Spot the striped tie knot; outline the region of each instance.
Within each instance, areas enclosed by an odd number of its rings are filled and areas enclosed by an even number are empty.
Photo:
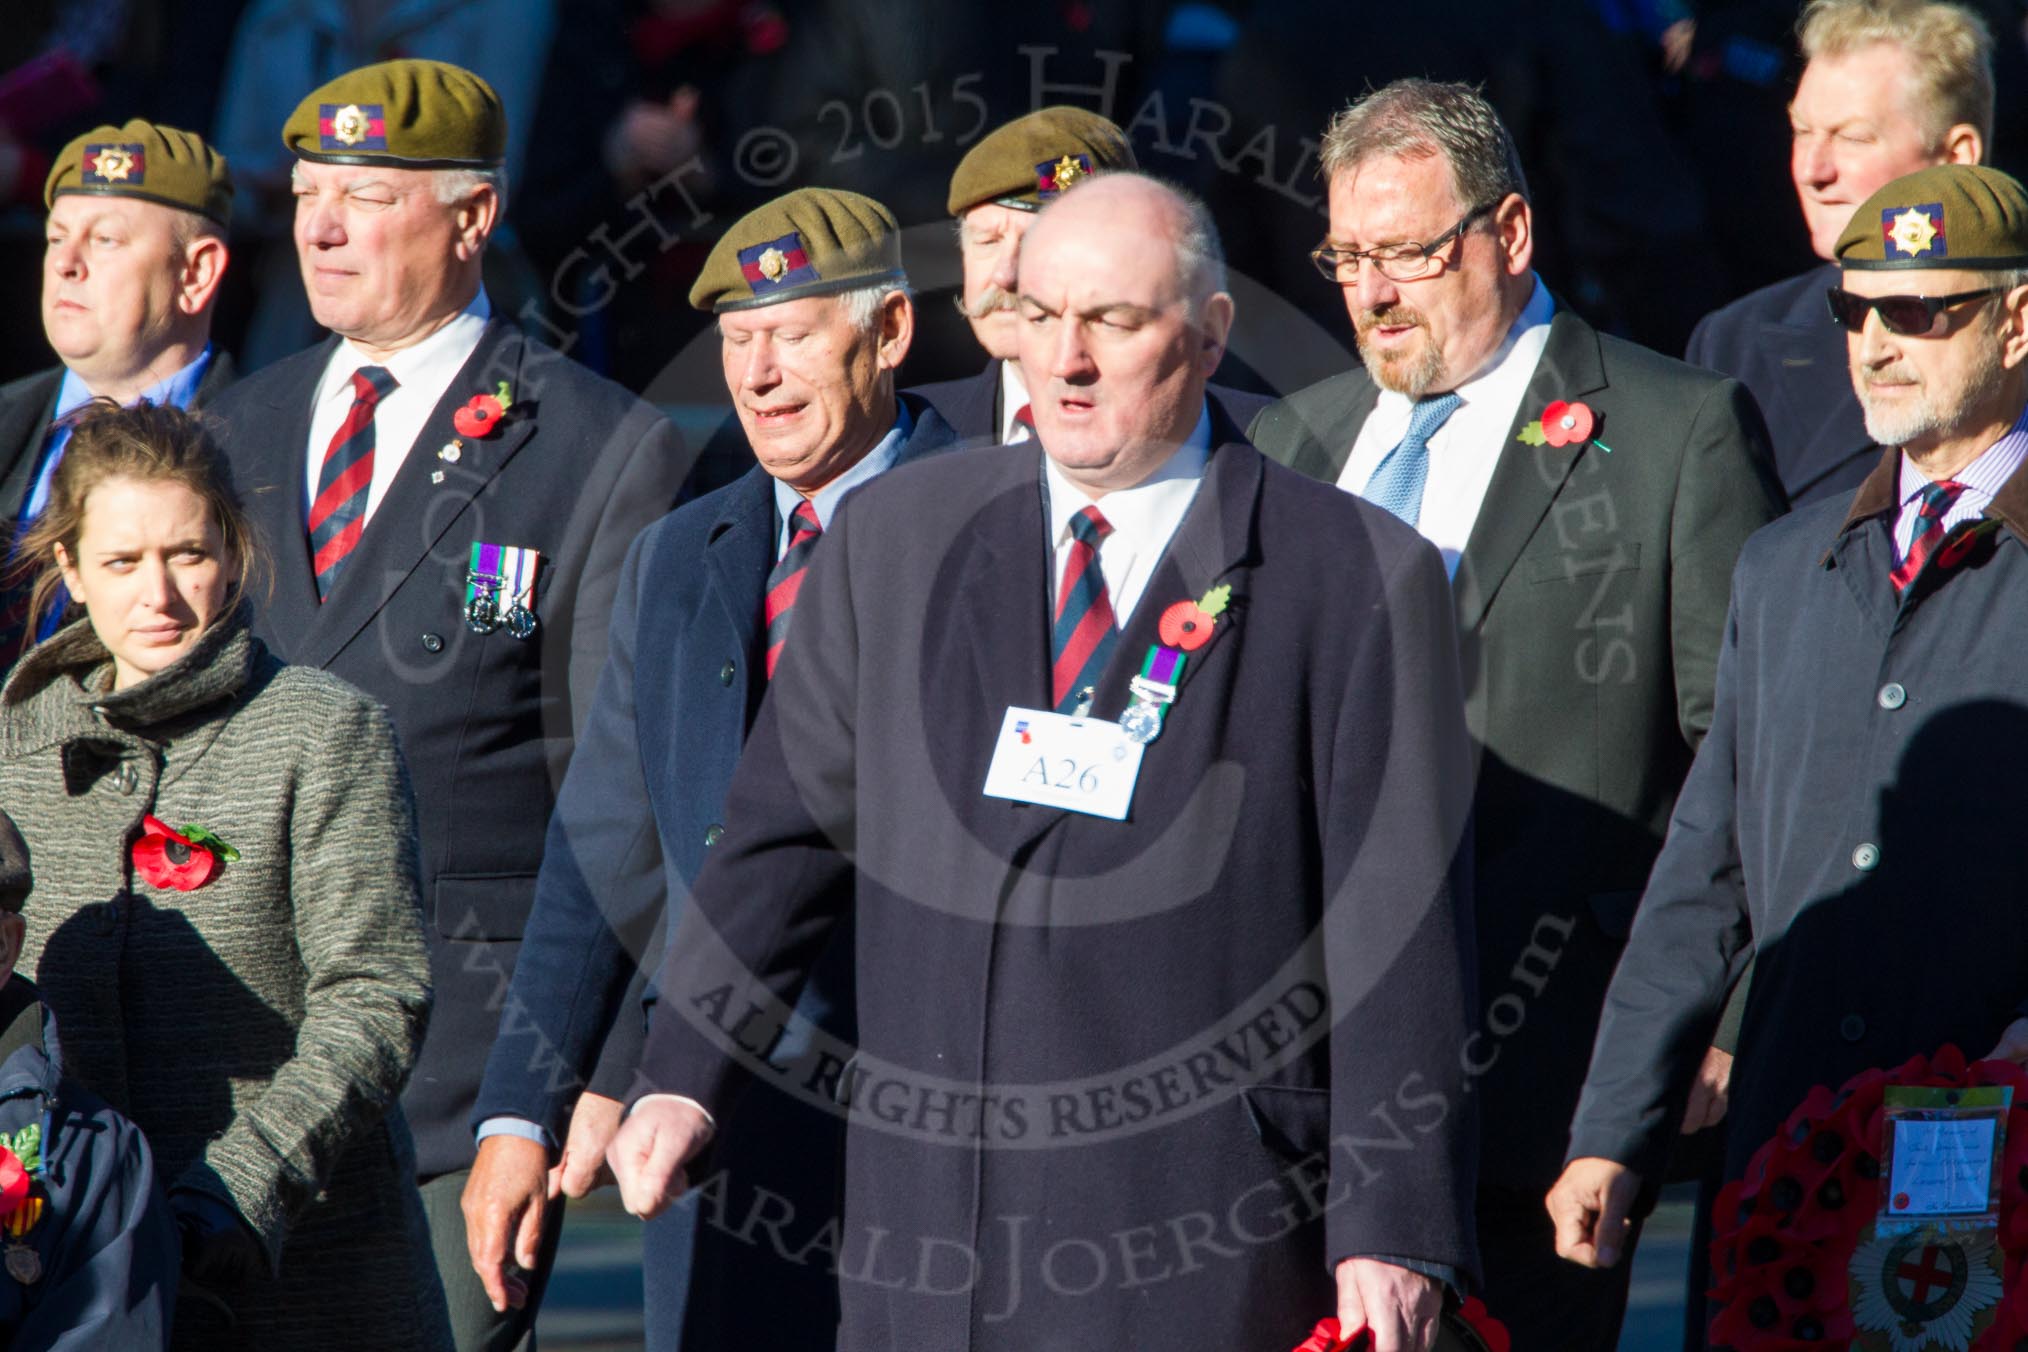
[[[1059,712],[1074,713],[1087,702],[1109,660],[1117,638],[1115,619],[1099,561],[1099,545],[1114,529],[1095,505],[1086,507],[1069,520],[1070,536],[1052,629],[1052,704]]]
[[[788,632],[791,612],[799,593],[809,560],[821,537],[822,527],[813,504],[807,499],[800,503],[791,515],[788,546],[769,576],[765,607],[766,648],[765,661],[766,674],[771,678],[782,653]]]
[[[313,567],[320,601],[327,599],[363,531],[372,484],[375,443],[373,416],[378,403],[399,384],[389,370],[378,365],[355,369],[350,378],[354,398],[349,411],[330,442],[319,473],[317,491],[307,518]]]
[[[1905,592],[1920,574],[1924,566],[1945,539],[1944,521],[1967,486],[1955,479],[1931,482],[1920,490],[1918,510],[1907,552],[1899,564],[1892,570],[1891,577],[1897,592]]]

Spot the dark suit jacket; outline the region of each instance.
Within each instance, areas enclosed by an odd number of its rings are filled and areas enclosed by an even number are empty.
[[[998,443],[1002,419],[999,403],[1002,389],[1001,362],[995,358],[977,375],[954,380],[924,384],[909,391],[931,404],[964,443]],[[1263,409],[1273,402],[1271,397],[1211,384],[1205,390],[1214,410],[1221,412],[1234,427],[1243,428]]]
[[[1782,510],[1758,413],[1743,387],[1597,332],[1570,311],[1560,309],[1455,574],[1454,593],[1471,728],[1479,744],[1476,810],[1478,928],[1484,1009],[1466,1053],[1488,1106],[1481,1174],[1489,1184],[1546,1189],[1559,1169],[1601,1002],[1692,752],[1711,719],[1713,676],[1732,563],[1746,536]],[[1252,435],[1267,454],[1334,484],[1379,391],[1362,368],[1294,394],[1259,418]],[[1583,400],[1598,415],[1597,442],[1561,448],[1520,443],[1521,427],[1554,399]]]
[[[757,466],[736,482],[684,506],[643,531],[629,551],[614,606],[609,656],[577,754],[558,799],[523,947],[472,1122],[506,1114],[541,1123],[560,1144],[581,1087],[624,1098],[633,1081],[645,1032],[643,978],[657,967],[668,915],[680,913],[725,814],[724,798],[749,727],[765,693],[763,603],[775,559],[778,519],[773,479]],[[657,1349],[757,1346],[830,1352],[837,1315],[835,1280],[821,1265],[791,1263],[684,1208],[656,1219],[659,1260],[646,1284],[648,1336]],[[745,1098],[727,1123],[718,1161],[739,1216],[760,1188],[814,1226],[835,1207],[842,1140],[837,1118],[775,1093]],[[802,1016],[850,1038],[850,942],[833,944],[798,1009]],[[914,424],[896,465],[948,448],[956,437],[930,407],[904,393]]]
[[[622,556],[633,535],[672,505],[688,466],[678,433],[656,410],[495,317],[412,447],[326,603],[319,604],[307,546],[303,502],[311,400],[336,339],[267,367],[239,384],[216,406],[239,485],[275,554],[277,577],[255,628],[286,661],[329,669],[388,705],[414,781],[435,1002],[429,1034],[404,1100],[424,1178],[467,1166],[474,1152],[469,1117],[530,907],[550,811],[605,655],[606,630]],[[462,605],[473,543],[534,547],[542,557],[536,583],[537,634],[522,642],[501,627],[482,637],[465,626]],[[455,464],[435,453],[455,437],[451,416],[469,397],[503,380],[511,385],[513,409],[491,438],[465,439]]]
[[[11,529],[31,488],[43,440],[54,417],[65,368],[60,365],[0,386],[0,520]],[[236,368],[228,353],[215,350],[193,399],[193,408],[207,408],[236,378]]]
[[[1765,415],[1778,473],[1788,498],[1797,505],[1826,498],[1846,499],[1866,476],[1880,452],[1866,432],[1862,413],[1851,384],[1844,331],[1830,317],[1825,291],[1839,284],[1841,273],[1837,265],[1827,264],[1751,293],[1704,317],[1690,337],[1685,360],[1736,378],[1748,387]]]
[[[652,1084],[724,1111],[731,1042],[766,1047],[772,997],[791,998],[820,943],[848,910],[856,924],[859,1048],[850,1070],[829,1050],[759,1074],[786,1093],[840,1092],[853,1104],[846,1159],[841,1348],[1276,1347],[1300,1337],[1332,1299],[1329,1260],[1369,1252],[1471,1269],[1472,1108],[1455,1057],[1472,986],[1462,783],[1468,769],[1441,564],[1434,551],[1373,508],[1270,465],[1221,417],[1207,474],[1098,686],[1097,709],[1116,715],[1167,606],[1229,583],[1233,605],[1191,661],[1162,735],[1147,749],[1129,819],[1120,823],[981,795],[1007,709],[1047,707],[1049,548],[1036,445],[957,451],[896,471],[853,497],[819,549],[798,603],[797,628],[729,791],[726,837],[708,858],[665,963],[643,1068]],[[1114,1266],[1106,1289],[1072,1299],[1067,1265],[1110,1244],[1134,1248],[1133,1277],[1160,1285],[1157,1299]],[[1314,1185],[1311,1203],[1291,1199],[1291,1170]],[[967,1249],[980,1263],[977,1283],[961,1282]]]
[[[1835,1089],[1855,1074],[1954,1044],[1971,1059],[1989,1052],[2028,998],[2028,908],[2023,907],[2019,798],[2005,786],[2028,751],[2028,681],[2015,638],[2028,622],[2028,476],[2018,472],[1997,494],[1979,526],[1990,532],[1957,568],[1930,566],[1902,598],[1890,585],[1899,454],[1887,451],[1850,503],[1814,503],[1755,535],[1739,558],[1718,673],[1716,715],[1683,791],[1607,1004],[1570,1151],[1623,1161],[1653,1177],[1685,1098],[1698,1054],[1731,982],[1751,957],[1755,964],[1728,1113],[1728,1176],[1733,1178],[1816,1084]]]

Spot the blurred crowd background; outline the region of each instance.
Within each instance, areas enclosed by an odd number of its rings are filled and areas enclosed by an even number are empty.
[[[304,90],[358,65],[403,55],[455,61],[485,75],[511,115],[509,223],[487,255],[494,303],[586,364],[667,405],[686,402],[670,371],[706,322],[684,300],[710,242],[740,213],[797,185],[846,186],[886,201],[907,227],[910,273],[932,300],[958,276],[944,193],[957,159],[986,130],[1045,103],[1083,103],[1127,127],[1144,167],[1199,191],[1213,204],[1239,285],[1242,325],[1220,379],[1242,387],[1280,391],[1344,368],[1342,302],[1304,256],[1325,232],[1315,141],[1329,114],[1366,87],[1411,74],[1481,83],[1519,141],[1539,218],[1537,267],[1555,292],[1597,326],[1674,354],[1703,313],[1813,263],[1788,174],[1787,104],[1798,72],[1794,0],[1331,0],[1046,0],[990,6],[930,0],[7,0],[0,49],[0,304],[21,321],[0,328],[0,381],[48,365],[37,313],[44,179],[52,152],[91,125],[142,116],[205,133],[230,159],[238,187],[231,266],[213,337],[249,372],[317,337],[297,279],[281,124]],[[2017,175],[2028,173],[2028,53],[2023,0],[1973,0],[1995,33],[1998,119],[1991,162]],[[950,305],[931,303],[904,384],[971,373],[978,354]],[[698,398],[723,388],[712,362]]]

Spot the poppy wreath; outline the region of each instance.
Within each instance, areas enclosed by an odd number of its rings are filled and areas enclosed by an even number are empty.
[[[1871,1069],[1847,1081],[1836,1093],[1818,1085],[1752,1157],[1742,1178],[1723,1187],[1713,1210],[1711,1346],[1718,1352],[1797,1352],[1850,1346],[1866,1332],[1855,1322],[1848,1281],[1854,1258],[1877,1214],[1882,1183],[1883,1100],[1888,1085],[1945,1088],[2012,1086],[2014,1103],[2007,1115],[1999,1229],[2003,1282],[1992,1323],[1968,1343],[1969,1352],[2028,1352],[2028,1293],[2021,1278],[2028,1251],[2028,1072],[2010,1061],[1968,1063],[1958,1048],[1946,1045],[1933,1058],[1917,1057],[1890,1071]],[[1931,1279],[1913,1253],[1900,1275],[1926,1285]],[[1923,1338],[1922,1348],[1968,1345]],[[1922,1325],[1906,1326],[1910,1337],[1920,1336]],[[1969,1329],[1973,1314],[1960,1316]]]
[[[1492,1316],[1480,1299],[1473,1297],[1444,1316],[1437,1346],[1440,1352],[1511,1352],[1510,1334],[1504,1325]],[[1319,1322],[1308,1337],[1292,1352],[1366,1352],[1371,1345],[1364,1328],[1356,1330],[1350,1338],[1344,1338],[1338,1318],[1331,1317]]]

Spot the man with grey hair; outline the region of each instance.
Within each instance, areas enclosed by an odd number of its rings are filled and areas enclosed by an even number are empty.
[[[842,1281],[840,1350],[1293,1346],[1324,1315],[1369,1331],[1374,1352],[1428,1352],[1448,1278],[1469,1280],[1472,1117],[1456,1065],[1471,964],[1463,854],[1467,755],[1440,559],[1398,521],[1266,462],[1205,396],[1234,315],[1202,208],[1151,178],[1115,172],[1045,207],[1021,244],[1019,358],[1035,409],[1037,441],[956,452],[900,469],[856,494],[830,529],[797,603],[796,629],[729,791],[725,827],[666,954],[642,1067],[649,1085],[608,1152],[630,1210],[652,1216],[675,1202],[707,1137],[731,1147],[730,1090],[741,1063],[779,1085],[835,1087],[850,1104],[843,1199],[823,1260]],[[755,1061],[823,939],[849,921],[858,976],[855,1058]]]
[[[533,895],[550,809],[601,668],[619,564],[633,535],[673,504],[689,464],[674,429],[657,411],[492,315],[479,268],[501,208],[505,116],[492,88],[467,70],[442,63],[404,59],[354,70],[307,95],[282,132],[294,156],[295,241],[311,309],[335,336],[238,384],[215,406],[236,477],[277,556],[273,598],[257,613],[256,630],[285,660],[332,670],[389,707],[413,781],[435,992],[433,1018],[403,1102],[437,1263],[460,1347],[512,1348],[532,1328],[534,1305],[496,1313],[471,1268],[459,1199],[475,1152],[469,1117]]]
[[[1790,171],[1819,267],[1751,293],[1705,317],[1689,339],[1687,361],[1738,377],[1752,390],[1767,416],[1777,467],[1788,496],[1796,504],[1850,494],[1878,457],[1846,375],[1842,337],[1823,313],[1823,295],[1840,277],[1830,252],[1857,204],[1889,181],[1932,164],[1984,162],[1991,145],[1994,110],[1992,43],[1983,20],[1969,9],[1939,0],[1811,0],[1797,22],[1806,65],[1789,108],[1793,139]]]
[[[1490,1308],[1515,1331],[1515,1348],[1610,1352],[1626,1300],[1624,1272],[1596,1274],[1559,1262],[1541,1196],[1556,1175],[1603,995],[1690,757],[1710,718],[1714,668],[1733,558],[1748,535],[1782,510],[1757,409],[1743,387],[1599,333],[1552,297],[1531,269],[1534,219],[1512,140],[1485,99],[1464,85],[1401,80],[1338,114],[1325,134],[1321,165],[1329,179],[1329,234],[1312,257],[1343,294],[1365,366],[1291,395],[1258,418],[1252,435],[1266,454],[1385,507],[1439,547],[1448,565],[1478,764],[1474,795],[1481,1014],[1454,1054],[1466,1070],[1486,1125],[1476,1212]]]
[[[909,351],[915,327],[895,219],[882,205],[850,192],[803,188],[756,210],[724,232],[692,292],[692,304],[717,315],[726,389],[758,462],[742,479],[674,511],[640,535],[622,568],[606,670],[555,814],[521,955],[474,1115],[481,1143],[466,1198],[474,1267],[501,1304],[526,1296],[515,1267],[535,1267],[554,1144],[562,1143],[560,1190],[579,1197],[596,1184],[636,1066],[645,1024],[641,976],[657,965],[666,915],[678,914],[726,814],[725,789],[786,639],[804,566],[845,496],[886,470],[952,445],[957,435],[923,399],[894,392],[894,372]],[[653,1219],[645,1235],[647,1342],[656,1349],[760,1347],[828,1352],[837,1315],[834,1285],[822,1263],[798,1263],[684,1210]],[[720,1153],[726,1213],[745,1216],[763,1199],[814,1229],[832,1206],[841,1123],[834,1116],[765,1090],[743,1102]],[[843,945],[802,997],[800,1017],[849,1039],[852,971]]]

